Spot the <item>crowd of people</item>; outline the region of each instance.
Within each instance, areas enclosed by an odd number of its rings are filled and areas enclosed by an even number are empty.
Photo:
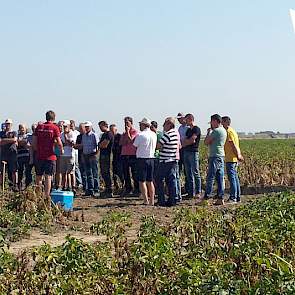
[[[144,118],[139,122],[139,131],[134,125],[133,119],[129,117],[124,117],[124,132],[120,134],[115,124],[110,125],[105,121],[101,121],[97,124],[101,132],[100,136],[94,130],[93,124],[89,121],[81,123],[77,128],[74,120],[63,120],[55,123],[56,117],[54,111],[47,111],[46,116],[46,121],[33,124],[29,133],[25,124],[20,124],[17,132],[13,130],[13,123],[11,119],[7,119],[2,125],[0,135],[1,181],[3,185],[7,172],[10,188],[16,191],[23,190],[34,183],[38,187],[44,186],[44,195],[49,201],[52,188],[69,191],[73,191],[76,195],[81,191],[85,197],[89,196],[98,198],[113,197],[114,192],[118,193],[123,197],[130,195],[141,196],[145,204],[154,206],[156,196],[158,206],[173,206],[182,201],[182,197],[195,198],[200,201],[212,197],[214,182],[217,183],[216,205],[224,205],[224,179],[226,170],[230,186],[228,202],[239,202],[241,194],[238,173],[238,163],[243,160],[239,145],[239,139],[237,134],[231,126],[231,119],[227,116],[222,117],[217,114],[212,115],[204,142],[208,147],[209,151],[206,183],[202,195],[202,184],[199,166],[199,148],[201,136],[201,129],[195,124],[194,115],[180,113],[175,117],[167,117],[162,124],[163,128],[159,128],[157,122]],[[184,175],[184,188],[181,187],[181,175]],[[180,127],[176,126],[178,120]]]

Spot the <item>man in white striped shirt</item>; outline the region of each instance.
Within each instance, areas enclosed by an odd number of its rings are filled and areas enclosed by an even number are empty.
[[[159,165],[158,172],[156,178],[156,183],[158,190],[158,206],[173,206],[176,204],[177,190],[177,180],[176,176],[177,170],[177,152],[179,144],[179,137],[175,128],[175,119],[171,117],[166,118],[163,126],[164,128],[164,133],[157,146],[160,150]],[[167,201],[165,200],[164,187],[164,179],[166,179],[168,190],[169,197]]]

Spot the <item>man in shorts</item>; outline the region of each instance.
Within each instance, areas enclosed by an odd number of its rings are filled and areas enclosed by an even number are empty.
[[[143,118],[139,123],[141,131],[135,139],[133,145],[137,148],[136,151],[137,164],[138,178],[140,190],[142,196],[146,205],[154,205],[155,188],[153,183],[154,177],[154,161],[155,153],[157,142],[157,134],[150,129],[151,121],[145,118]]]
[[[64,130],[61,134],[61,139],[64,149],[64,154],[61,155],[60,160],[60,169],[62,176],[62,186],[63,190],[68,191],[74,191],[75,185],[75,179],[74,175],[75,167],[75,151],[73,147],[75,143],[75,137],[73,132],[70,127],[70,123],[71,124],[69,120],[65,120],[63,126],[63,130]]]
[[[44,190],[46,200],[50,203],[50,196],[52,177],[55,171],[56,161],[56,156],[54,152],[55,143],[56,143],[60,151],[61,156],[64,152],[63,146],[60,137],[60,132],[58,127],[54,124],[55,118],[55,113],[52,111],[48,111],[46,114],[46,122],[38,125],[33,136],[33,146],[35,151],[37,151],[36,172],[36,185],[41,187],[42,183],[43,175],[45,175],[45,192]]]

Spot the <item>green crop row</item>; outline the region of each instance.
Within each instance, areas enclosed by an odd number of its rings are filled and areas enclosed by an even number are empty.
[[[105,236],[104,242],[93,244],[87,244],[82,241],[69,237],[63,245],[54,248],[47,244],[22,254],[17,257],[3,250],[0,255],[0,294],[163,294],[295,294],[295,194],[285,193],[260,198],[249,204],[237,207],[218,209],[211,209],[205,206],[192,209],[183,208],[175,211],[173,220],[169,226],[159,226],[153,216],[144,216],[136,240],[129,241],[126,234],[131,224],[129,215],[124,213],[111,212],[100,222],[92,226],[93,233]]]

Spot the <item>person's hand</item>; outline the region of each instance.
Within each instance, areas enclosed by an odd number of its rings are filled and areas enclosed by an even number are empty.
[[[64,149],[62,148],[60,152],[62,156],[64,153]]]
[[[244,158],[240,153],[237,157],[237,158],[239,162],[243,162],[244,160]]]
[[[125,126],[125,129],[126,133],[129,133],[131,129],[131,127],[127,126]]]

